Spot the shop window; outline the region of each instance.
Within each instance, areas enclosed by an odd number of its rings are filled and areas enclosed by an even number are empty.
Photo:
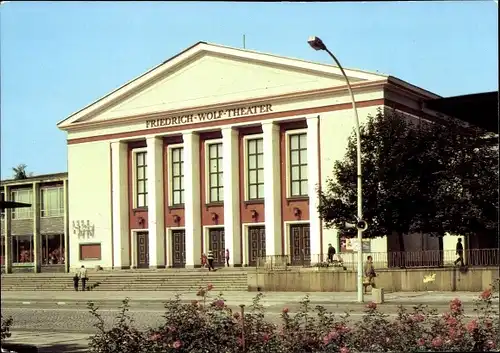
[[[42,250],[42,265],[60,265],[65,263],[65,259],[64,257],[65,251],[64,234],[41,234]]]
[[[12,194],[12,200],[16,202],[27,203],[27,204],[32,204],[32,199],[33,195],[32,189],[21,189],[17,190],[13,190],[11,196]],[[32,205],[29,207],[13,208],[11,212],[12,212],[12,219],[29,219],[33,217],[33,209]]]
[[[26,235],[20,236],[15,234],[12,238],[12,263],[32,263],[34,260],[33,237],[33,235]]]
[[[53,187],[49,188],[41,188],[41,217],[59,217],[63,216],[64,208],[64,196],[63,187]]]

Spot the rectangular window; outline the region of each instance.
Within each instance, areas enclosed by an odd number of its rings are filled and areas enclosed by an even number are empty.
[[[42,265],[61,265],[65,263],[64,255],[65,251],[64,236],[63,234],[41,234],[42,244]]]
[[[6,247],[5,240],[5,236],[2,235],[0,238],[0,265],[4,266],[5,264],[5,252],[6,250],[5,245]]]
[[[208,145],[208,159],[209,193],[209,202],[223,202],[223,168],[222,143],[214,143]]]
[[[249,200],[260,199],[264,198],[264,171],[263,148],[263,138],[257,139],[251,139],[247,140],[247,178],[248,198]]]
[[[0,192],[0,199],[1,201],[5,201],[5,194],[2,190],[2,192]],[[3,219],[5,215],[5,210],[3,209],[1,210],[0,211],[0,217]]]
[[[20,189],[12,191],[12,200],[16,202],[26,203],[28,204],[32,204],[32,195],[33,197],[32,189]],[[11,212],[12,212],[12,219],[28,219],[32,218],[33,214],[33,206],[29,207],[13,208]]]
[[[180,205],[184,204],[184,171],[183,148],[181,147],[177,148],[171,148],[171,158],[172,196],[172,205]]]
[[[21,236],[14,235],[12,238],[12,263],[30,263],[34,261],[33,236],[34,235],[25,235]]]
[[[290,197],[303,196],[308,196],[308,181],[307,158],[307,137],[306,133],[289,135],[290,169]]]
[[[52,187],[48,188],[41,188],[41,217],[59,217],[63,216],[64,208],[64,196],[63,187]]]
[[[147,207],[147,193],[148,195],[147,188],[147,159],[146,161],[147,152],[136,152],[135,155],[135,165],[136,171],[135,169],[136,188],[135,193],[136,191],[136,202],[135,206],[138,208]]]
[[[101,260],[101,244],[99,243],[94,243],[92,244],[80,244],[79,254],[80,256],[80,261],[84,261]]]

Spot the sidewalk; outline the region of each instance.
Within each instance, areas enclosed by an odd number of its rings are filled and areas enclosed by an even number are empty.
[[[39,303],[78,303],[85,304],[89,301],[97,303],[120,304],[123,299],[130,298],[130,303],[143,305],[152,304],[161,304],[179,294],[182,301],[201,300],[195,292],[181,293],[162,291],[104,291],[78,292],[64,291],[59,292],[47,291],[20,292],[12,291],[1,291],[1,302],[13,302],[34,304]],[[385,294],[385,305],[414,305],[421,304],[443,306],[447,306],[452,299],[459,298],[464,303],[473,303],[474,299],[478,299],[479,293],[463,292],[400,292]],[[263,292],[262,305],[267,306],[300,301],[308,294],[312,305],[337,304],[346,304],[357,303],[357,294],[353,292]],[[222,294],[227,303],[233,305],[245,304],[250,305],[257,292],[227,292]],[[209,293],[209,298],[213,298],[220,293],[215,289]],[[372,300],[371,294],[366,294],[364,298],[365,303]]]

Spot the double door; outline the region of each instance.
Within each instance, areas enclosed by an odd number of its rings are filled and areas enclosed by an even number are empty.
[[[292,225],[290,228],[290,243],[291,265],[300,266],[310,264],[311,260],[310,247],[310,226],[305,224],[303,225]]]
[[[208,243],[209,250],[212,250],[214,258],[214,266],[222,267],[225,266],[225,243],[224,228],[214,228],[209,230],[209,245]]]
[[[172,230],[172,266],[175,268],[181,268],[185,267],[186,261],[186,253],[185,234],[185,230]]]
[[[149,241],[148,232],[138,232],[137,235],[137,267],[140,268],[148,268],[149,266]]]
[[[248,232],[248,245],[249,253],[248,266],[257,266],[259,259],[263,259],[266,255],[265,232],[265,226],[255,226],[253,227],[249,227]]]

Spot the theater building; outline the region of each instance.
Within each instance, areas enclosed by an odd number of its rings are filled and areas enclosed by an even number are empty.
[[[343,158],[354,123],[350,97],[343,77],[338,67],[200,42],[63,120],[57,127],[67,132],[69,186],[70,267],[99,265],[105,268],[131,268],[195,267],[200,265],[201,254],[213,249],[216,264],[222,264],[225,250],[229,249],[231,266],[255,265],[258,257],[264,255],[290,255],[291,263],[317,262],[329,243],[340,246],[337,231],[323,228],[317,213],[318,200],[316,189],[331,175],[334,161]],[[416,116],[424,114],[421,102],[439,96],[393,77],[357,70],[346,70],[356,99],[361,123],[380,109],[397,109]],[[382,238],[369,241],[370,251],[387,251],[387,240]]]

